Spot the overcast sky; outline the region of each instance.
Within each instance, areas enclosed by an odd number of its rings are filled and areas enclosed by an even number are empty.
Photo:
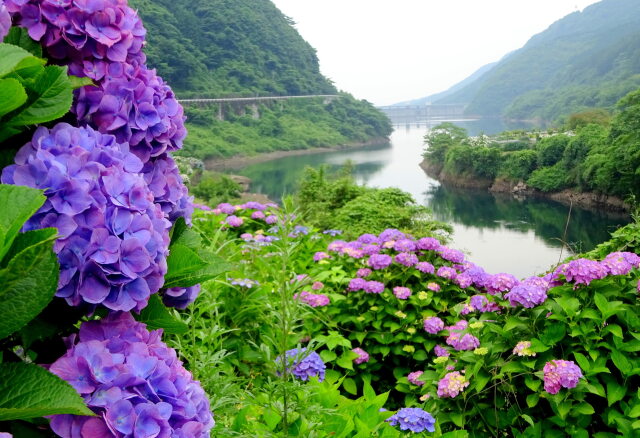
[[[421,97],[444,90],[468,76],[481,66],[499,59],[508,52],[522,47],[531,36],[544,30],[555,21],[570,13],[597,2],[597,0],[272,0],[282,12],[293,19],[300,34],[317,50],[322,73],[331,79],[339,89],[350,92],[359,99],[366,99],[379,106]]]

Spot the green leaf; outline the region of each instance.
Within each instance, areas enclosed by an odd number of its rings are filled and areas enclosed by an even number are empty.
[[[44,203],[46,199],[41,190],[20,186],[0,184],[0,205],[5,206],[11,206],[11,208],[4,208],[0,210],[0,260],[2,260],[11,246],[13,241],[18,234],[22,226]]]
[[[339,357],[336,361],[336,364],[341,367],[346,369],[353,370],[353,360],[352,355],[348,354],[352,352],[347,352]]]
[[[23,59],[34,56],[32,54],[20,47],[13,45],[4,43],[0,43],[0,78],[1,78],[12,72]]]
[[[164,329],[165,333],[172,334],[180,334],[185,333],[190,329],[187,325],[173,316],[163,304],[157,293],[150,296],[148,304],[135,319],[146,324],[149,329]]]
[[[191,245],[196,245],[193,235],[194,233],[190,230],[186,230],[176,242],[170,246],[170,253],[167,261],[168,271],[165,277],[164,288],[181,287],[189,287],[194,285],[214,278],[224,272],[230,270],[232,266],[215,254],[203,252],[199,253],[192,249]],[[182,243],[190,244],[188,246]]]
[[[342,384],[344,390],[353,395],[357,395],[357,387],[354,380],[351,378],[345,378]]]
[[[579,300],[573,297],[561,296],[555,299],[558,304],[569,317],[573,317],[576,313],[580,307],[580,303]]]
[[[592,405],[586,402],[583,402],[572,408],[573,412],[584,415],[591,415],[595,413],[595,411]]]
[[[632,370],[632,366],[628,359],[623,354],[616,350],[611,352],[611,358],[617,368],[621,371],[623,375],[628,376]]]
[[[320,355],[324,363],[330,362],[336,359],[338,355],[334,352],[330,350],[324,350],[322,351],[321,351]]]
[[[275,429],[282,419],[283,417],[276,411],[272,409],[268,408],[264,410],[263,418],[267,426],[271,431]]]
[[[0,117],[22,106],[27,100],[27,95],[23,87],[18,80],[11,78],[0,79]]]
[[[43,229],[33,230],[18,234],[14,240],[9,250],[5,256],[5,260],[7,263],[21,252],[26,249],[32,246],[42,244],[46,242],[53,242],[59,236],[56,228],[44,228]],[[1,264],[2,267],[7,267],[3,264]]]
[[[612,380],[606,384],[607,392],[607,398],[609,407],[618,401],[623,399],[626,393],[626,388],[623,386]]]
[[[5,363],[0,365],[0,421],[4,421],[20,419],[25,419],[57,414],[68,414],[94,416],[93,412],[86,407],[82,398],[71,385],[43,368],[33,364],[19,363]]]
[[[26,28],[19,27],[15,26],[16,27],[11,27],[9,32],[4,39],[4,43],[11,44],[22,48],[29,52],[33,55],[41,59],[43,55],[41,44],[30,37]]]
[[[546,328],[540,337],[540,339],[545,345],[552,346],[565,337],[566,332],[564,324],[551,324]]]
[[[640,416],[640,404],[635,404],[628,413],[627,416],[634,418],[636,418]]]
[[[58,286],[59,268],[57,257],[52,250],[53,244],[52,240],[45,240],[28,247],[12,258],[5,269],[0,270],[0,300],[3,304],[0,308],[0,339],[8,336],[25,325],[39,314],[53,298]],[[30,241],[33,236],[28,235],[23,238],[15,240],[17,244],[22,244],[21,239]],[[36,233],[40,236],[43,233]]]
[[[72,75],[69,75],[68,78],[72,89],[76,90],[74,89],[80,88],[85,86],[94,85],[93,81],[90,78],[86,77],[80,77]]]
[[[22,126],[42,123],[54,120],[66,114],[69,110],[73,99],[71,84],[67,76],[67,68],[58,66],[48,66],[44,68],[44,73],[38,77],[33,86],[33,91],[37,97],[7,122],[11,126],[17,127]]]
[[[540,396],[539,398],[539,394],[535,393],[531,394],[529,394],[526,398],[526,402],[528,407],[531,408],[535,407],[538,403]]]
[[[586,373],[589,371],[590,367],[590,363],[588,359],[582,354],[578,352],[574,352],[573,354],[576,361],[580,367],[582,371]]]

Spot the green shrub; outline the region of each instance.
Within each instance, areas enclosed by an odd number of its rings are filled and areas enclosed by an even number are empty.
[[[561,190],[567,187],[567,174],[564,168],[558,164],[551,167],[540,168],[533,171],[527,181],[527,185],[544,192],[552,192]]]

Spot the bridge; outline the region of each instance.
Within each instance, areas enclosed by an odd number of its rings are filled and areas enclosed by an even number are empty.
[[[231,97],[215,98],[203,98],[177,99],[183,105],[195,105],[200,106],[217,105],[217,114],[216,116],[218,120],[224,120],[224,105],[230,106],[233,111],[237,113],[247,107],[250,109],[253,119],[260,119],[258,104],[264,102],[269,102],[299,99],[322,98],[324,104],[328,104],[334,100],[340,97],[340,95],[324,94],[317,94],[313,95],[300,95],[278,96]]]
[[[394,122],[422,120],[437,118],[453,118],[463,116],[466,108],[466,104],[430,104],[428,105],[387,106],[377,107],[382,111]]]

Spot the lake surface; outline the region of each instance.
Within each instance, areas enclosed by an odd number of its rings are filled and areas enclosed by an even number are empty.
[[[465,251],[470,259],[491,273],[508,272],[519,278],[545,271],[570,254],[562,242],[566,242],[579,251],[589,250],[599,243],[608,239],[609,232],[630,221],[629,216],[587,211],[573,207],[566,233],[565,228],[570,208],[554,201],[537,199],[516,200],[509,195],[495,196],[486,191],[445,187],[425,174],[419,166],[427,126],[414,124],[396,126],[389,143],[355,149],[289,157],[251,165],[237,172],[252,179],[251,191],[268,195],[272,199],[279,199],[285,194],[293,193],[305,166],[318,166],[322,164],[338,167],[348,160],[354,164],[354,176],[358,182],[373,187],[397,187],[412,194],[416,201],[431,208],[436,219],[452,224],[454,229],[453,241],[449,246]],[[483,131],[489,135],[493,130],[466,122],[471,136]]]

